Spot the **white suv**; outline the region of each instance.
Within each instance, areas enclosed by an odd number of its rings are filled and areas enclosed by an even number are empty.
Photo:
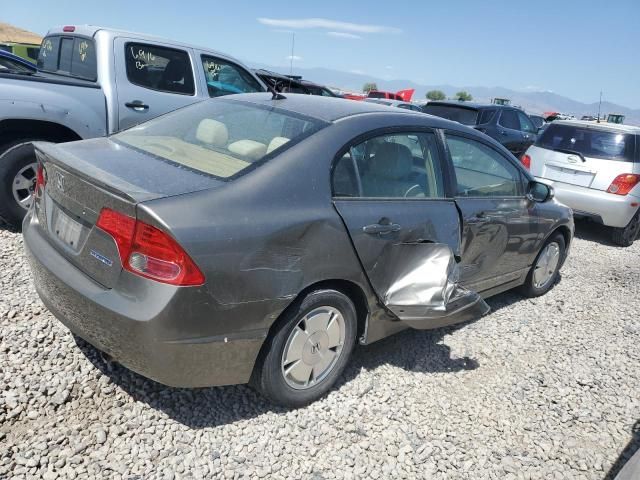
[[[572,120],[568,121],[555,121],[549,125],[534,145],[527,150],[521,161],[537,179],[553,186],[558,200],[572,208],[576,217],[587,217],[612,228],[612,239],[618,245],[629,246],[634,242],[640,230],[640,127]]]

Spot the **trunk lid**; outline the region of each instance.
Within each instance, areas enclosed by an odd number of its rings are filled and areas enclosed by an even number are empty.
[[[60,145],[44,143],[35,143],[35,150],[39,161],[43,166],[47,180],[44,192],[35,199],[34,208],[40,224],[50,242],[59,250],[66,259],[94,280],[108,288],[114,287],[123,267],[114,239],[96,226],[101,209],[106,207],[135,218],[137,203],[216,187],[224,182],[211,177],[130,149],[108,139],[98,139]]]

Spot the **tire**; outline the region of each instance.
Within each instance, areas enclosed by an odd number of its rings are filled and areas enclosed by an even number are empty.
[[[35,165],[36,161],[32,141],[43,140],[32,138],[20,138],[0,146],[0,217],[15,228],[20,229],[22,221],[28,210],[19,204],[16,195],[21,199],[28,201],[28,195],[33,195],[33,191],[21,187],[14,193],[14,184],[19,178],[22,184],[30,181],[35,182],[35,170],[29,165]],[[31,205],[25,201],[26,206]]]
[[[560,269],[564,262],[566,253],[566,246],[564,236],[560,233],[554,233],[545,243],[538,254],[534,263],[526,278],[525,282],[520,288],[520,292],[527,297],[537,297],[543,295],[549,291],[557,281]],[[552,249],[557,247],[557,257],[554,261],[554,265],[548,264],[549,270],[546,275],[542,275],[544,268],[541,262],[545,261],[543,257],[548,248]],[[536,274],[538,268],[542,269],[539,274],[542,278]]]
[[[253,387],[274,404],[296,408],[306,405],[318,399],[328,392],[342,372],[347,364],[354,347],[357,330],[357,319],[355,307],[350,299],[342,293],[335,290],[317,290],[297,301],[285,311],[266,342],[259,360],[256,365],[251,383]],[[315,328],[326,323],[326,330]],[[341,346],[329,348],[331,344],[342,343]],[[340,334],[335,334],[338,327]],[[305,386],[303,378],[307,378]]]
[[[630,221],[626,227],[622,228],[612,228],[612,241],[617,245],[624,247],[628,247],[632,245],[640,232],[640,211],[638,211]]]

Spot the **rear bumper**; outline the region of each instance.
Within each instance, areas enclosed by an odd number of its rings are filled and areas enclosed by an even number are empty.
[[[573,209],[575,217],[588,217],[604,225],[614,227],[625,227],[638,210],[637,202],[640,202],[640,198],[630,195],[623,196],[611,194],[604,191],[552,181],[536,177],[536,179],[553,186],[556,198],[562,203]],[[636,203],[635,207],[630,204]]]
[[[216,322],[215,311],[205,319],[189,318],[198,308],[180,296],[193,287],[179,288],[153,282],[142,286],[138,291],[132,290],[125,296],[114,289],[106,289],[92,280],[66,260],[42,235],[37,223],[28,214],[23,225],[25,251],[33,273],[36,290],[46,307],[72,332],[113,357],[117,361],[135,372],[166,385],[178,387],[200,387],[244,383],[248,382],[256,359],[267,333],[265,329],[209,335],[211,329],[203,326],[201,334],[196,335],[183,326],[203,321],[209,324]]]

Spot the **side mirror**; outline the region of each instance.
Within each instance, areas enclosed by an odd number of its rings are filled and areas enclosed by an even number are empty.
[[[540,182],[534,181],[529,182],[529,188],[526,196],[529,201],[540,203],[546,202],[554,198],[555,193],[553,188],[549,185]]]

